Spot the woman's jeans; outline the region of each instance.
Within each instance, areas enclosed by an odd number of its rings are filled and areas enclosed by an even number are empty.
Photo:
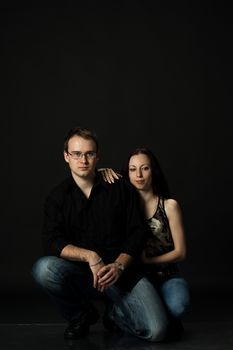
[[[155,287],[159,293],[164,303],[167,310],[169,316],[173,318],[181,318],[187,311],[189,307],[190,303],[190,297],[188,285],[185,279],[179,275],[176,275],[164,281],[155,285]]]
[[[124,292],[114,285],[108,288],[105,293],[98,292],[93,286],[92,274],[87,264],[85,263],[74,262],[53,256],[47,256],[39,259],[34,265],[32,271],[33,276],[36,282],[43,288],[56,304],[61,314],[67,321],[78,320],[83,311],[89,307],[92,299],[103,299],[107,296],[113,303],[108,315],[121,329],[130,333],[140,338],[152,341],[159,341],[165,338],[168,325],[168,320],[166,311],[159,295],[151,283],[146,278],[142,278],[133,288],[130,292]]]

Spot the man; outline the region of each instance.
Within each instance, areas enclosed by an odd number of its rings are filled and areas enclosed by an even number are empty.
[[[71,130],[66,137],[64,147],[64,158],[70,169],[71,176],[55,188],[46,199],[44,211],[43,243],[46,256],[39,259],[33,266],[33,275],[37,283],[42,286],[58,307],[61,314],[69,323],[63,337],[70,339],[76,339],[88,335],[90,326],[97,322],[99,315],[91,302],[92,299],[107,297],[112,303],[105,313],[103,321],[107,327],[111,326],[111,321],[123,330],[142,338],[152,341],[161,340],[164,336],[167,323],[160,300],[152,286],[142,275],[139,260],[148,228],[139,209],[137,195],[133,188],[122,179],[113,184],[105,183],[95,170],[99,157],[98,142],[96,136],[88,129],[78,127]]]

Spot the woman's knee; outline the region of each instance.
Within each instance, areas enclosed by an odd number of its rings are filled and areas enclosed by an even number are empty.
[[[180,318],[185,315],[185,314],[187,311],[189,306],[189,302],[187,300],[183,300],[177,301],[177,299],[174,303],[170,303],[168,306],[168,310],[171,315],[176,318]]]
[[[182,278],[174,278],[165,282],[162,286],[161,292],[162,298],[168,310],[169,314],[173,317],[180,318],[186,313],[188,308],[189,308],[190,300],[189,292],[187,282]]]

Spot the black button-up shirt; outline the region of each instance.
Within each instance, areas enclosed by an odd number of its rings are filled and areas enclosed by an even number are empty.
[[[118,180],[114,184],[110,184],[103,181],[101,177],[97,173],[94,185],[88,199],[71,177],[66,180],[54,189],[47,198],[45,202],[44,213],[43,243],[46,254],[59,256],[63,248],[69,244],[97,252],[106,264],[114,262],[120,253],[124,253],[128,254],[137,260],[139,260],[149,229],[139,207],[139,202],[137,194],[133,187],[123,179]],[[133,265],[129,270],[132,274]],[[134,280],[133,274],[130,279]],[[128,275],[127,272],[122,275]]]

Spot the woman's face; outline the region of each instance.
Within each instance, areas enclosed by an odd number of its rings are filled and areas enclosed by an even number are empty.
[[[129,161],[129,166],[128,170],[129,174],[129,179],[132,184],[137,190],[146,191],[151,190],[152,186],[152,174],[150,160],[147,155],[143,154],[138,154],[132,156]]]

